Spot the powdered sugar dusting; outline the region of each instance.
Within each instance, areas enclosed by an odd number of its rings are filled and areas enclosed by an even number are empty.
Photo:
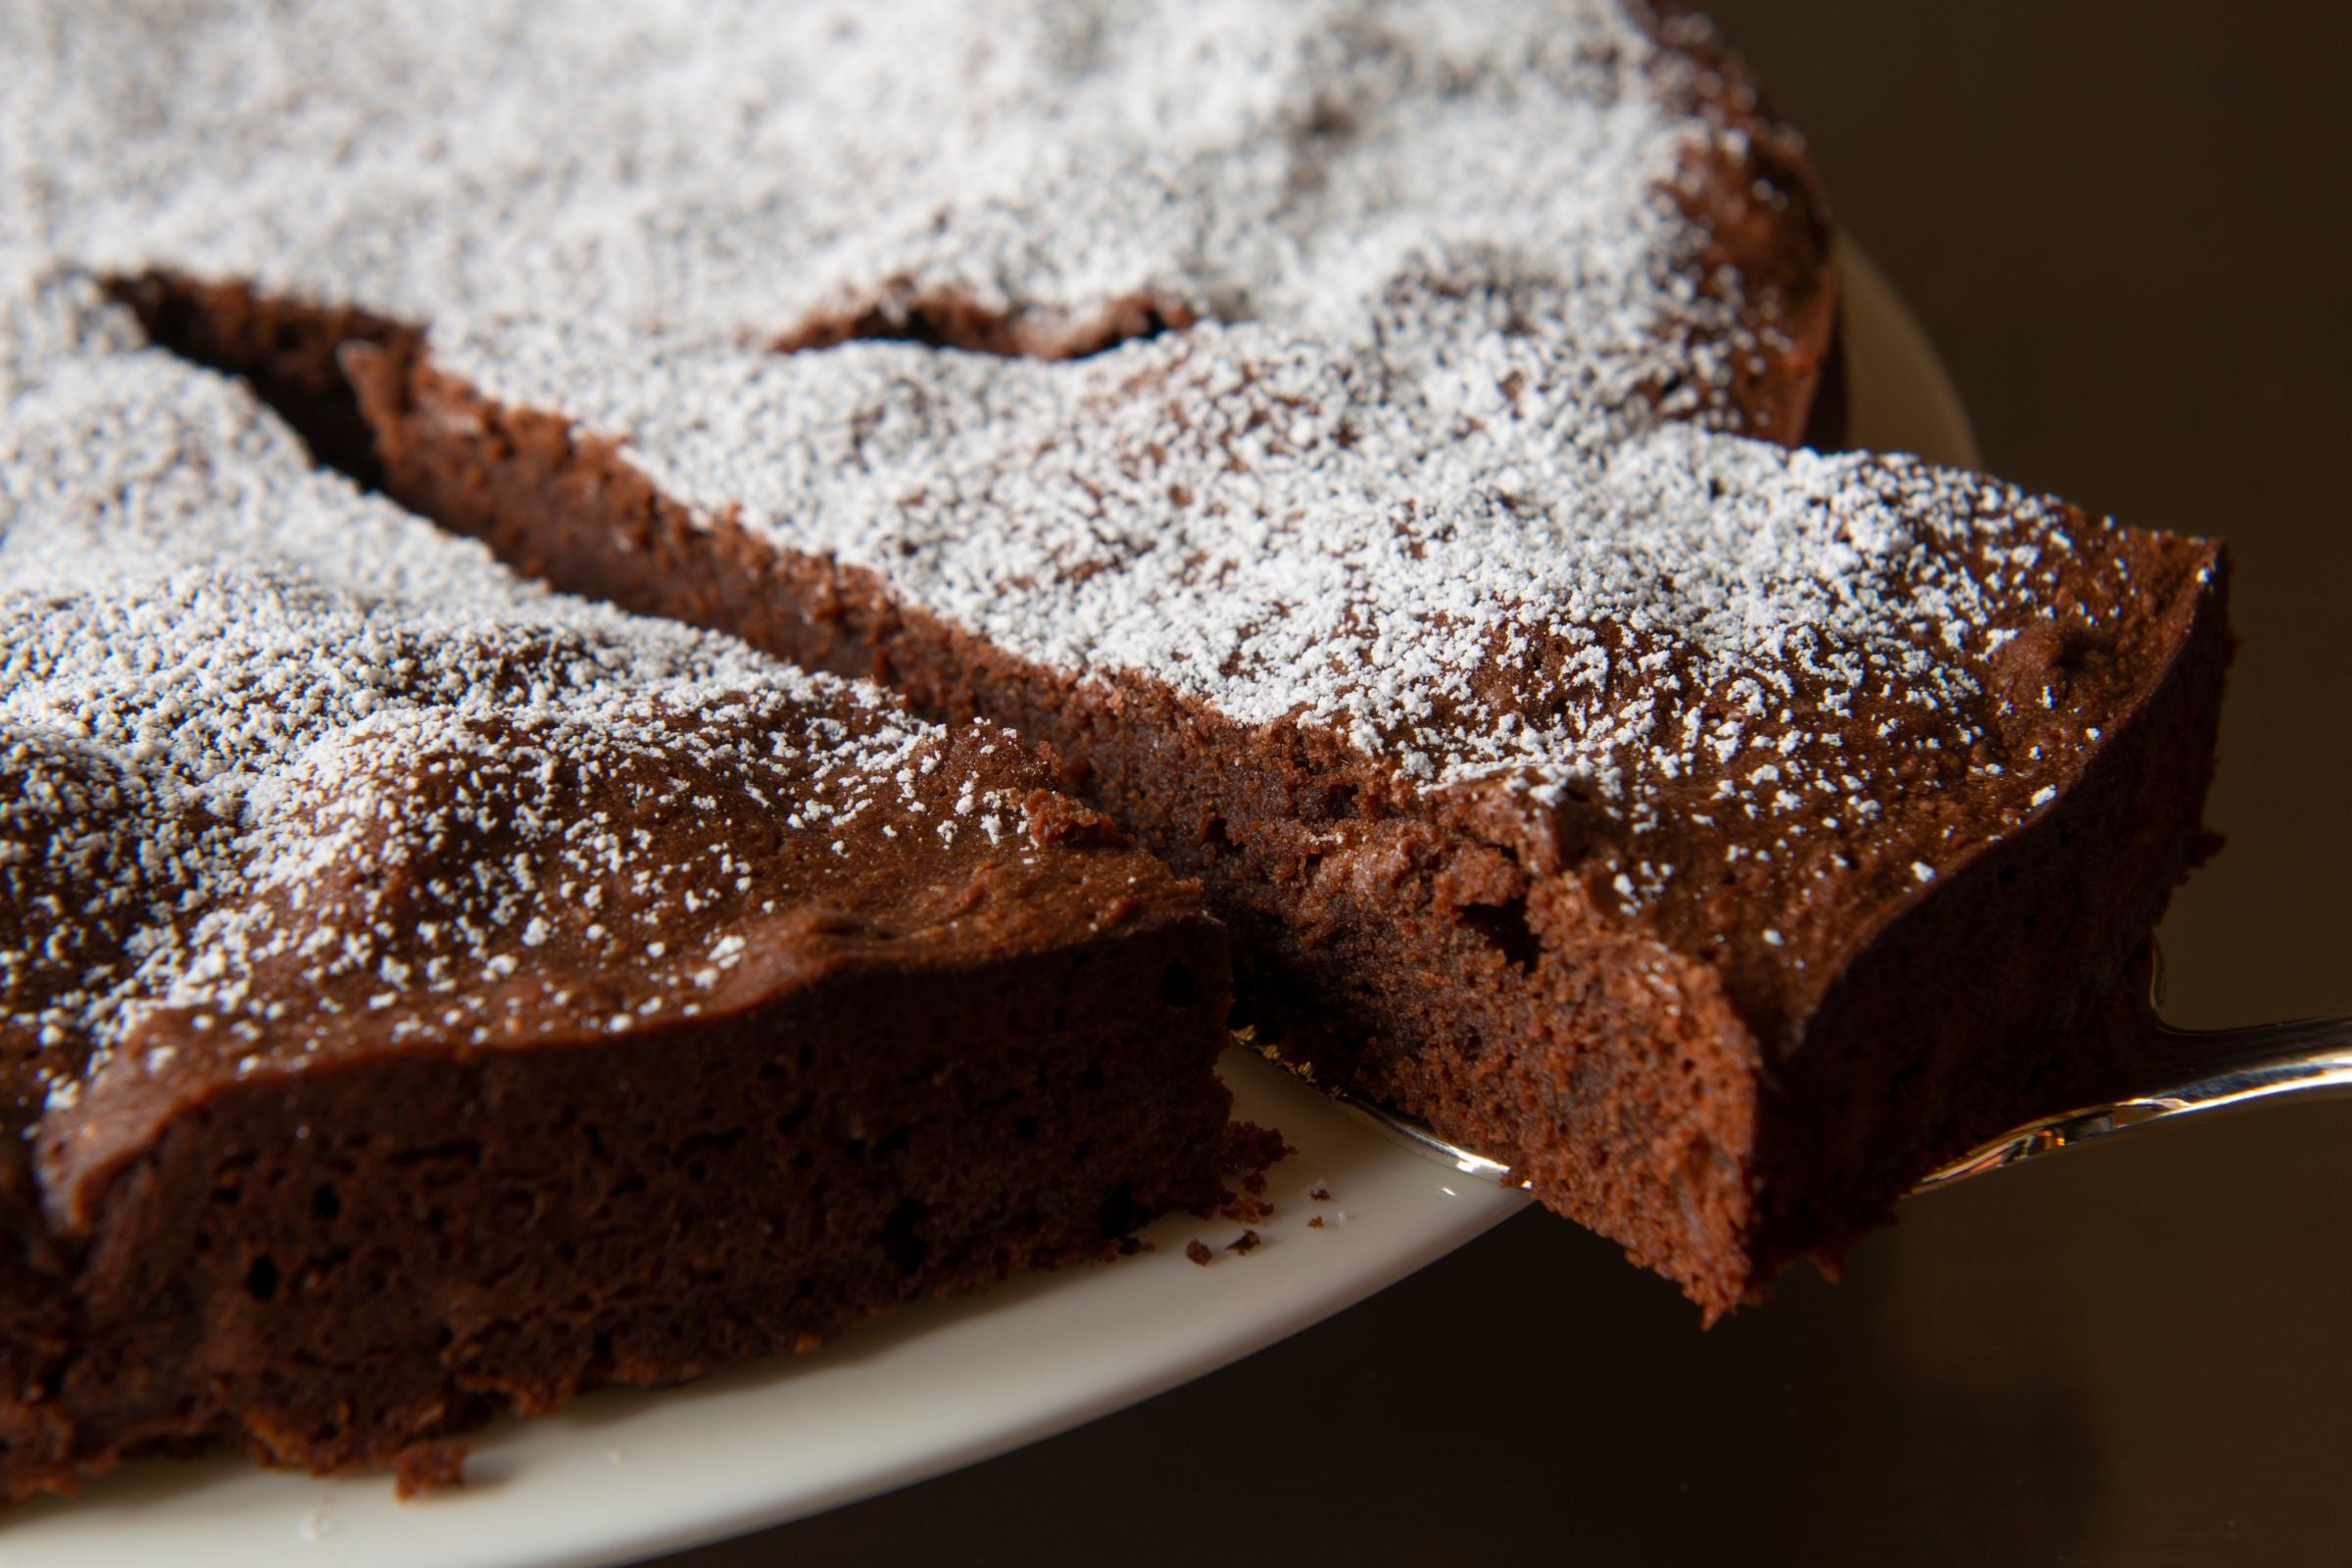
[[[1566,344],[1617,391],[1673,383],[1682,407],[1702,408],[1744,345],[1736,313],[1695,274],[1703,240],[1667,192],[1717,132],[1688,109],[1694,68],[1651,42],[1616,0],[1334,0],[1273,7],[1250,0],[978,0],[688,5],[653,0],[581,8],[546,0],[425,0],[399,6],[25,2],[0,11],[0,53],[13,67],[0,107],[0,237],[117,271],[159,266],[438,324],[472,316],[539,313],[773,334],[881,298],[934,295],[1053,322],[1090,319],[1125,298],[1352,343],[1394,317],[1517,315]]]
[[[960,798],[973,814],[1020,816],[1018,804],[939,764],[948,739],[870,687],[798,673],[720,637],[567,600],[515,580],[477,550],[315,470],[297,443],[240,387],[151,351],[130,352],[86,284],[68,276],[7,304],[11,321],[48,323],[15,340],[16,383],[0,449],[0,1045],[29,1051],[52,1102],[71,1102],[91,1063],[132,1053],[149,1071],[172,1065],[152,1026],[163,1018],[249,1060],[317,1049],[361,1014],[377,1038],[492,1042],[590,1005],[616,1030],[694,1010],[745,956],[745,933],[834,879],[826,843],[852,820],[893,822],[910,847]]]
[[[1700,778],[1747,817],[1865,817],[1907,753],[1937,771],[1984,744],[1984,661],[2020,628],[2051,613],[2050,589],[2078,552],[2053,508],[2004,485],[1895,457],[1822,456],[1592,407],[1573,357],[1498,332],[1460,338],[1446,356],[1342,350],[1262,324],[1206,328],[1060,367],[863,343],[781,360],[707,335],[520,324],[436,337],[437,361],[502,401],[564,411],[707,519],[732,518],[779,547],[869,568],[906,600],[1061,673],[1166,681],[1246,725],[1302,721],[1335,730],[1429,790],[1502,777],[1541,803],[1571,793],[1607,803],[1639,831]],[[1628,866],[1631,893],[1671,868]]]

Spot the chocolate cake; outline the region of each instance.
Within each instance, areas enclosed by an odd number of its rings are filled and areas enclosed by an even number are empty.
[[[937,721],[1005,723],[1057,749],[1067,781],[1204,888],[1236,940],[1240,1018],[1260,1046],[1511,1161],[1548,1203],[1603,1231],[1719,1313],[1797,1257],[1835,1253],[1943,1153],[2147,1057],[2127,1000],[2166,895],[2196,856],[2228,636],[2219,547],[2121,527],[2059,503],[1902,458],[1788,452],[1811,414],[1833,321],[1826,218],[1802,151],[1699,22],[1619,3],[1038,6],[1005,2],[726,12],[628,8],[589,28],[534,4],[191,18],[131,33],[88,6],[35,5],[38,65],[0,110],[22,244],[106,271],[161,342],[251,376],[314,440],[405,502],[557,585],[727,631],[814,668],[880,677]]]
[[[1021,1267],[1104,1255],[1156,1211],[1216,1202],[1230,1099],[1213,1074],[1230,997],[1223,938],[1197,896],[1094,811],[1054,792],[1038,757],[1002,729],[925,724],[874,687],[792,670],[724,638],[564,599],[516,580],[478,550],[318,471],[291,433],[236,384],[152,349],[85,284],[54,277],[18,290],[0,326],[0,1496],[68,1487],[136,1450],[225,1441],[271,1464],[449,1474],[443,1437],[500,1411],[544,1412],[589,1385],[662,1383],[823,1339],[914,1294],[971,1288]]]
[[[737,633],[809,666],[877,675],[943,719],[983,713],[1055,746],[1073,782],[1206,889],[1235,935],[1245,1016],[1261,1044],[1511,1163],[1547,1202],[1606,1233],[1720,1311],[1794,1257],[1838,1248],[1944,1154],[2124,1069],[2145,1043],[2111,1023],[2170,888],[2194,858],[2227,643],[2217,547],[2127,529],[2002,485],[1893,457],[1822,457],[1677,424],[1583,446],[1532,379],[1473,436],[1396,397],[1394,368],[1253,328],[1198,329],[1077,367],[929,355],[881,343],[782,360],[718,339],[531,325],[435,336],[421,361],[362,364],[392,490],[555,583]]]

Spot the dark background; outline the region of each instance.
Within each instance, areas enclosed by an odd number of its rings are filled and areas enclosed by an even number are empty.
[[[1371,1301],[1242,1364],[1062,1438],[889,1496],[675,1560],[676,1568],[849,1561],[1027,1563],[1521,1562],[2329,1563],[2352,1561],[2352,1101],[2250,1112],[2100,1147],[1907,1203],[1900,1226],[1861,1246],[1839,1287],[1806,1276],[1705,1334],[1686,1301],[1568,1224],[1531,1213]],[[2352,1008],[2352,830],[2342,810],[2352,749],[2352,513],[2342,489],[2352,451],[2352,281],[2348,283],[2352,9],[2267,5],[1716,0],[1711,10],[1816,149],[1847,232],[1884,267],[1939,345],[1996,471],[2138,523],[2230,538],[2241,637],[2211,816],[2231,842],[2180,896],[2166,929],[2175,1016],[2206,1024]]]

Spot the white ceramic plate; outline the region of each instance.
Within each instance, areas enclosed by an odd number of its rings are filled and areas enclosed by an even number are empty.
[[[1261,1246],[1246,1256],[1223,1250],[1243,1229],[1233,1221],[1163,1220],[1145,1234],[1155,1250],[1118,1262],[1023,1278],[972,1298],[917,1304],[819,1350],[658,1394],[599,1393],[556,1418],[498,1425],[475,1441],[466,1488],[402,1505],[383,1479],[322,1481],[256,1470],[235,1461],[136,1464],[74,1499],[30,1504],[0,1516],[0,1568],[267,1567],[275,1564],[532,1568],[620,1562],[806,1515],[966,1464],[1072,1427],[1242,1357],[1358,1300],[1478,1236],[1527,1201],[1406,1151],[1257,1059],[1230,1052],[1224,1067],[1246,1117],[1281,1128],[1299,1152],[1275,1169]],[[1868,261],[1847,253],[1847,327],[1854,443],[1971,462],[1974,443],[1956,398],[1921,333]],[[1205,1268],[1185,1256],[1194,1239],[1218,1250]]]

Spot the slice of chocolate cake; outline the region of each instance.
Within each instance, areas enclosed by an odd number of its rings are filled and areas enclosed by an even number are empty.
[[[0,1496],[68,1487],[135,1450],[225,1441],[270,1463],[326,1469],[446,1456],[417,1446],[500,1411],[542,1412],[593,1384],[655,1384],[819,1341],[914,1294],[971,1288],[1021,1267],[1104,1255],[1158,1210],[1216,1201],[1229,1098],[1212,1073],[1229,1003],[1224,939],[1197,896],[1092,811],[1055,793],[1035,755],[1001,729],[926,725],[873,687],[798,673],[723,638],[564,600],[516,581],[477,550],[315,470],[293,437],[234,383],[123,342],[136,331],[72,282],[49,282],[0,316]]]
[[[1202,327],[1067,367],[866,343],[779,359],[710,334],[523,323],[436,332],[421,359],[356,355],[392,490],[555,583],[737,633],[810,666],[877,675],[943,719],[985,714],[1057,747],[1077,784],[1208,892],[1235,934],[1244,1007],[1260,1043],[1512,1163],[1547,1202],[1610,1235],[1719,1312],[1797,1256],[1836,1251],[1939,1158],[2129,1064],[2146,1044],[2110,1024],[2171,888],[2194,858],[2228,641],[2218,547],[2122,528],[2002,485],[1897,458],[1826,458],[1678,424],[1611,435],[1624,413],[1577,408],[1578,367],[1505,333],[1465,338],[1442,316],[1405,344],[1345,351],[1263,326]]]

